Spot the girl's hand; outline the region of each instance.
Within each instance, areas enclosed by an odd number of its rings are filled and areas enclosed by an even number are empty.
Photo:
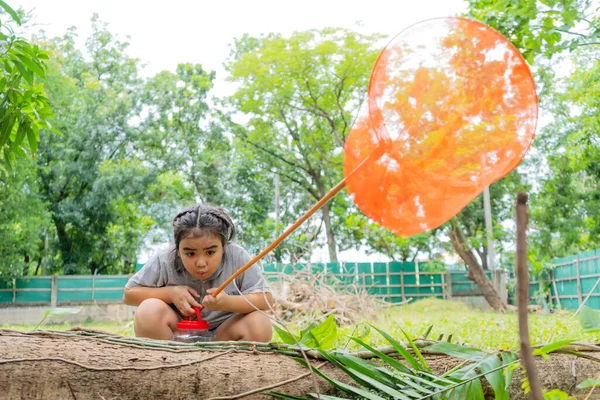
[[[209,294],[202,299],[202,305],[207,309],[211,311],[227,311],[227,300],[229,296],[224,292],[219,293],[216,297],[211,296],[218,288],[212,288],[205,291]]]
[[[194,306],[201,307],[201,305],[195,300],[201,296],[192,288],[187,286],[171,286],[171,301],[184,316],[191,316],[195,315],[195,311],[193,308]]]

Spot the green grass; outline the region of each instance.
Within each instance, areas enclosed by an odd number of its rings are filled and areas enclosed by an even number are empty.
[[[516,312],[504,314],[473,309],[460,302],[431,299],[424,299],[408,305],[393,307],[379,313],[377,321],[364,321],[356,325],[339,329],[336,347],[356,350],[358,346],[348,340],[349,336],[354,335],[376,346],[384,346],[389,344],[376,331],[370,328],[370,323],[404,342],[401,328],[414,338],[420,338],[430,325],[434,325],[427,338],[435,340],[443,334],[445,339],[451,334],[453,343],[460,343],[486,350],[502,350],[517,349],[519,342]],[[574,339],[581,342],[600,343],[600,334],[584,334],[578,319],[571,311],[569,314],[529,314],[529,326],[531,342],[535,345],[566,339]],[[75,326],[106,331],[127,336],[133,336],[133,322],[124,323],[108,322],[104,323],[90,321],[74,324],[53,324],[51,319],[42,325],[39,329],[54,330],[66,330]],[[287,325],[296,334],[310,322],[300,317]],[[35,325],[2,325],[6,329],[32,330]]]
[[[99,330],[126,336],[134,336],[132,321],[128,323],[108,322],[84,321],[86,322],[72,323],[58,323],[46,322],[37,329],[63,331],[68,330],[74,327],[80,327],[90,329]],[[30,331],[35,328],[35,324],[31,325],[27,324],[21,325],[11,325],[5,324],[0,326],[3,329],[11,329],[23,331]]]
[[[437,340],[440,335],[444,334],[444,341],[451,334],[453,343],[458,343],[486,350],[501,350],[518,349],[519,343],[517,313],[502,314],[490,311],[484,311],[473,309],[461,302],[432,299],[424,299],[405,306],[392,307],[380,313],[377,321],[365,321],[351,327],[339,329],[337,346],[352,349],[358,348],[348,343],[348,336],[355,335],[376,346],[384,346],[389,344],[377,332],[368,326],[372,324],[396,338],[403,339],[402,329],[415,339],[421,337],[430,325],[434,325],[427,339]],[[581,342],[592,343],[600,343],[600,334],[585,334],[577,317],[571,312],[567,314],[529,314],[529,324],[530,338],[533,345],[553,342],[564,339],[574,339]],[[291,322],[292,332],[296,329],[295,323]]]

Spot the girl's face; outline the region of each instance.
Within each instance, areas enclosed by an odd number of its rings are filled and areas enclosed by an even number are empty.
[[[220,238],[213,236],[202,236],[204,237],[188,238],[182,239],[179,244],[178,253],[186,270],[193,276],[201,280],[205,280],[211,277],[217,271],[221,264],[223,256],[224,249]]]

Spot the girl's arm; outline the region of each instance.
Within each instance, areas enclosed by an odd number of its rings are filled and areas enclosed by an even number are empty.
[[[168,304],[172,304],[172,287],[167,286],[167,287],[156,288],[146,287],[142,287],[124,288],[124,295],[123,299],[125,304],[133,306],[137,306],[146,299],[153,298],[159,299],[163,301]]]
[[[216,298],[211,295],[217,288],[207,289],[208,294],[202,301],[203,306],[209,310],[214,311],[218,310],[223,311],[227,311],[236,313],[245,314],[255,311],[257,308],[261,310],[266,310],[270,309],[269,304],[273,307],[273,300],[271,292],[260,292],[244,294],[245,299],[240,295],[228,295],[224,292],[219,293]],[[249,301],[252,305],[249,304],[248,304]],[[256,308],[252,306],[253,304]]]
[[[125,288],[124,293],[124,303],[128,305],[137,306],[145,300],[151,298],[159,299],[168,304],[173,304],[185,315],[194,315],[195,313],[193,306],[200,307],[200,304],[196,301],[199,295],[193,288],[186,286],[167,286],[158,288],[146,287],[141,287]]]

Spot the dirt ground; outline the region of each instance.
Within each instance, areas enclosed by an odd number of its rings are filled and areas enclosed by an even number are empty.
[[[194,349],[170,350],[120,344],[96,337],[67,335],[59,332],[23,333],[0,329],[0,399],[95,399],[99,400],[118,399],[203,399],[270,398],[257,393],[268,389],[298,396],[306,395],[318,389],[320,393],[335,393],[326,382],[307,373],[307,369],[286,355],[275,353],[260,353],[252,350],[200,351]],[[555,353],[550,360],[537,359],[543,386],[549,389],[558,388],[584,399],[590,390],[575,392],[575,385],[586,378],[596,376],[600,371],[600,364],[588,360]],[[426,359],[434,371],[441,372],[456,366],[460,361],[451,357],[430,355]],[[520,386],[521,374],[516,370],[511,387],[511,399],[524,399]],[[325,364],[321,369],[328,375],[348,382],[348,378],[332,366]],[[589,398],[600,399],[600,389]],[[322,361],[314,360],[312,365],[322,365]]]

